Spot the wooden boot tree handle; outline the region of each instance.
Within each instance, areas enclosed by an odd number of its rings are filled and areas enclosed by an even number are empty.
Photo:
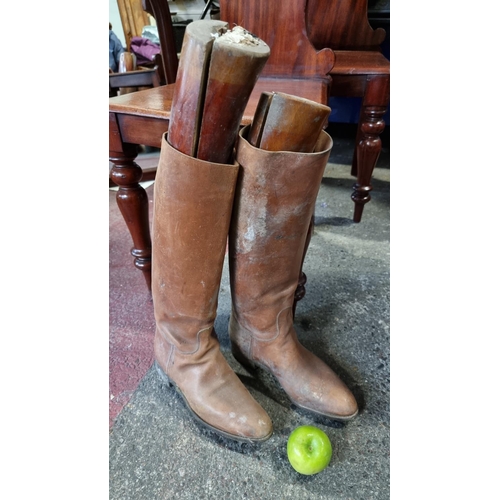
[[[229,30],[226,22],[211,20],[199,20],[191,23],[187,26],[181,52],[175,90],[173,95],[169,133],[169,142],[176,149],[192,157],[219,163],[229,163],[243,114],[254,86],[270,54],[269,45],[240,27]]]
[[[248,136],[248,140],[253,146],[270,151],[313,152],[315,145],[331,111],[329,107],[307,99],[278,92],[269,93],[264,92],[261,96]]]
[[[230,161],[244,111],[256,82],[262,70],[270,55],[270,50],[268,45],[260,39],[249,33],[243,28],[237,26],[232,30],[227,32],[215,40],[212,51],[200,132],[197,157],[204,160],[227,164]]]
[[[168,138],[171,145],[180,152],[192,157],[196,156],[199,129],[201,122],[201,111],[203,107],[204,94],[208,72],[211,50],[217,34],[227,29],[227,23],[216,20],[193,22],[187,25],[183,41],[172,102]]]

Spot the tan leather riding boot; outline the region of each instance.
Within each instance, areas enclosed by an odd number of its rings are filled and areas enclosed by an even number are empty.
[[[154,190],[154,206],[152,256],[152,290],[156,323],[154,347],[156,364],[164,378],[178,390],[195,418],[204,425],[226,437],[246,441],[263,441],[272,435],[272,424],[268,415],[252,396],[228,364],[221,352],[213,328],[217,309],[218,295],[237,176],[238,166],[206,162],[183,154],[171,147],[164,135]]]
[[[245,139],[248,127],[240,132],[236,157],[240,167],[229,240],[229,257],[232,309],[229,328],[233,354],[243,365],[257,366],[271,372],[277,379],[293,403],[297,406],[317,414],[339,420],[352,419],[358,412],[356,400],[348,388],[326,364],[300,344],[293,326],[293,303],[309,226],[321,181],[333,142],[327,132],[322,132],[313,153],[272,152],[254,148]]]

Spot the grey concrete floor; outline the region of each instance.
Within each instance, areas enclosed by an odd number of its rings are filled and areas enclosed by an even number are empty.
[[[384,150],[373,175],[372,201],[367,205],[360,224],[352,223],[353,204],[349,197],[353,183],[349,165],[352,145],[334,138],[334,149],[325,173],[316,205],[316,225],[304,266],[308,281],[306,297],[298,304],[295,323],[300,341],[330,365],[350,387],[358,401],[360,412],[357,418],[345,424],[314,418],[293,408],[283,391],[272,377],[262,372],[250,374],[236,362],[230,352],[227,326],[230,310],[230,295],[227,264],[224,267],[216,326],[222,350],[230,364],[271,417],[275,428],[273,436],[261,445],[238,445],[221,439],[202,429],[192,420],[180,398],[174,391],[164,386],[153,369],[147,373],[129,403],[118,417],[110,434],[110,500],[211,499],[389,499],[390,468],[389,325],[389,222],[389,151]],[[304,424],[316,425],[327,433],[333,445],[333,458],[328,468],[315,476],[301,476],[290,467],[286,454],[287,439],[293,429]]]

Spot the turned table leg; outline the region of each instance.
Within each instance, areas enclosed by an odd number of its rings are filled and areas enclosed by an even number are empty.
[[[147,193],[139,183],[142,176],[142,170],[134,161],[137,155],[137,146],[124,144],[121,152],[110,151],[110,160],[113,164],[111,172],[111,178],[119,187],[117,194],[117,204],[126,223],[132,238],[134,246],[131,250],[135,266],[143,272],[149,290],[151,290],[151,241],[149,225],[149,210]]]
[[[365,204],[371,199],[370,192],[372,190],[371,179],[373,171],[381,151],[381,144],[380,135],[386,126],[382,116],[386,113],[389,99],[389,75],[368,78],[359,121],[356,146],[351,173],[357,176],[357,181],[353,187],[353,192],[351,197],[355,204],[353,222],[360,222]]]

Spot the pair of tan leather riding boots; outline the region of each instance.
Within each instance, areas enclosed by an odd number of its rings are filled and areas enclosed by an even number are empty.
[[[332,145],[331,137],[323,131],[313,153],[271,152],[252,147],[245,139],[247,128],[241,131],[237,145],[235,165],[211,163],[187,156],[172,148],[164,135],[154,191],[152,286],[156,324],[155,358],[161,374],[176,387],[197,420],[222,435],[233,439],[258,442],[270,438],[273,427],[268,414],[255,400],[222,355],[213,327],[216,315],[219,289],[227,242],[229,237],[229,264],[232,306],[229,330],[233,355],[242,365],[259,367],[272,373],[295,405],[320,415],[340,420],[352,419],[358,412],[356,400],[346,386],[326,364],[300,344],[293,326],[293,304],[309,228],[320,184]]]

